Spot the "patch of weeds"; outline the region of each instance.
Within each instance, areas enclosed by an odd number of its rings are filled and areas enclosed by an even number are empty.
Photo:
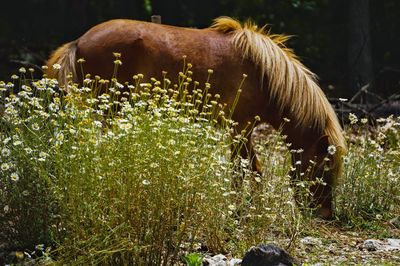
[[[384,119],[379,119],[376,127],[369,126],[366,119],[359,120],[355,115],[350,115],[351,124],[346,130],[349,149],[348,153],[344,158],[345,169],[343,177],[339,182],[336,191],[336,207],[338,215],[341,219],[351,221],[352,224],[362,224],[364,220],[383,219],[394,217],[400,213],[400,188],[398,185],[400,181],[400,148],[399,144],[400,134],[400,117],[396,118],[392,116]]]
[[[183,261],[185,262],[187,266],[199,266],[203,265],[203,260],[204,256],[202,254],[196,253],[190,253],[183,257]]]
[[[310,182],[306,180],[293,181],[290,175],[298,170],[289,162],[293,154],[301,154],[303,150],[292,150],[279,133],[273,130],[255,144],[259,158],[264,167],[262,176],[251,171],[251,161],[246,158],[231,158],[231,150],[239,150],[247,140],[247,132],[235,134],[234,121],[224,115],[223,105],[218,102],[219,96],[210,94],[211,85],[193,82],[189,63],[174,84],[164,75],[161,81],[152,78],[146,82],[143,74],[134,75],[134,84],[120,84],[117,79],[107,80],[86,75],[81,87],[71,83],[65,88],[60,88],[56,80],[44,78],[36,81],[26,79],[24,70],[9,83],[0,82],[0,168],[0,222],[0,239],[17,247],[34,249],[37,244],[42,244],[48,257],[54,255],[60,264],[131,264],[140,265],[177,263],[184,253],[195,251],[199,245],[204,245],[212,252],[228,251],[232,254],[240,256],[251,246],[264,242],[275,242],[286,248],[293,248],[301,235],[312,233],[318,235],[308,204]],[[345,172],[336,189],[336,212],[340,221],[359,228],[386,233],[379,223],[400,214],[399,205],[400,139],[399,118],[391,117],[380,120],[376,128],[367,127],[365,120],[352,117],[353,125],[345,130],[350,150],[344,159]],[[199,265],[200,255],[190,252],[186,257],[187,265]],[[241,180],[240,189],[234,188],[234,180]],[[50,253],[48,246],[57,245],[56,252]],[[294,194],[302,197],[303,201],[294,201]]]

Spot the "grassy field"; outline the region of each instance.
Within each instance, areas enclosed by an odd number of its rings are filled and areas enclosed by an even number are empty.
[[[184,69],[175,85],[166,76],[161,80],[151,79],[151,83],[143,83],[144,78],[141,74],[135,75],[133,84],[120,84],[116,79],[108,80],[87,76],[81,87],[69,86],[69,93],[58,87],[57,81],[44,78],[34,81],[23,67],[18,76],[14,75],[11,82],[0,82],[1,107],[0,126],[0,210],[1,241],[13,248],[43,254],[42,259],[53,258],[60,264],[76,265],[99,264],[169,265],[179,263],[186,254],[206,248],[211,253],[229,253],[239,258],[250,246],[268,242],[275,242],[310,263],[320,261],[323,250],[316,249],[307,256],[299,240],[310,235],[327,239],[339,231],[356,232],[361,236],[386,237],[399,237],[398,231],[391,228],[387,221],[400,215],[400,118],[392,117],[381,119],[373,126],[364,118],[350,117],[351,123],[345,130],[350,152],[344,157],[345,171],[335,193],[336,220],[328,223],[313,218],[312,211],[305,206],[297,206],[293,199],[293,185],[307,198],[309,184],[305,181],[294,184],[289,177],[291,151],[284,142],[285,137],[276,132],[256,139],[258,154],[265,168],[262,176],[252,172],[248,158],[231,158],[231,151],[242,147],[250,138],[246,132],[233,133],[235,122],[229,119],[230,115],[218,101],[219,95],[212,95],[212,85],[193,82],[189,68]],[[240,191],[233,189],[232,181],[244,178]]]

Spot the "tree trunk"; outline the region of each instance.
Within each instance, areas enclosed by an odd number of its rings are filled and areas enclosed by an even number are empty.
[[[371,51],[370,22],[370,15],[369,10],[370,0],[349,0],[349,32],[348,55],[349,81],[350,90],[352,94],[355,94],[359,89],[373,80],[373,65]]]

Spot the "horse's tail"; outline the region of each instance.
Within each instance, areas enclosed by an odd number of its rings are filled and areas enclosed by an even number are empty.
[[[76,68],[76,61],[77,41],[74,41],[67,43],[55,50],[52,54],[47,62],[47,69],[45,72],[49,78],[56,78],[61,86],[68,84],[68,80],[70,75],[72,76],[72,81],[76,81],[77,77]]]

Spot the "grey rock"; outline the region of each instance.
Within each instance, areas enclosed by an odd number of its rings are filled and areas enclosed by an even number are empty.
[[[222,255],[223,254],[219,254],[212,257],[210,256],[206,256],[203,261],[205,265],[214,266],[226,266],[227,264],[227,260],[226,256]]]
[[[216,255],[213,257],[212,258],[217,261],[226,261],[227,260],[226,256],[222,254],[217,254],[219,255]]]
[[[387,251],[400,250],[400,239],[390,239],[380,240],[372,239],[368,239],[367,241],[366,239],[362,245],[362,248],[369,251]]]
[[[232,266],[240,265],[242,261],[243,260],[239,259],[234,258],[230,260],[227,265]]]
[[[215,266],[233,266],[240,265],[241,261],[242,261],[241,259],[233,258],[229,260],[224,255],[220,254],[213,256],[208,256],[208,255],[203,259],[204,265]]]
[[[320,246],[322,245],[322,241],[320,239],[308,236],[300,240],[301,243],[308,246]]]

